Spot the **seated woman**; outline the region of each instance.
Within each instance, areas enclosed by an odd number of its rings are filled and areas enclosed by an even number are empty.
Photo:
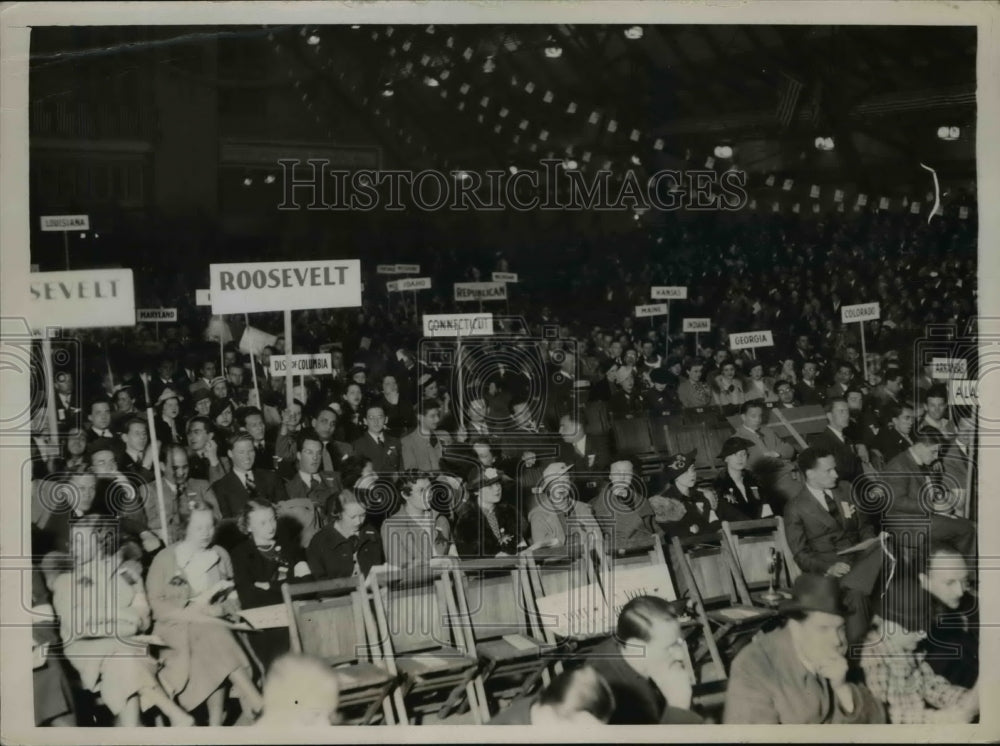
[[[192,717],[171,699],[157,680],[155,662],[145,653],[143,644],[129,642],[128,638],[145,631],[149,627],[150,611],[143,588],[140,564],[133,560],[125,560],[117,544],[117,530],[107,519],[97,516],[85,516],[71,526],[72,569],[57,576],[53,582],[53,607],[60,621],[65,656],[78,672],[84,687],[98,694],[115,717],[116,725],[130,727],[141,725],[140,711],[155,707],[175,726],[193,725]]]
[[[749,450],[754,444],[749,440],[736,436],[727,439],[724,443],[719,457],[725,461],[726,467],[713,482],[713,488],[718,496],[718,503],[716,507],[720,520],[730,522],[749,520],[772,516],[773,512],[769,504],[762,499],[759,488],[753,473],[748,470]]]
[[[504,710],[489,721],[489,725],[567,725],[572,724],[583,727],[606,724],[615,710],[616,705],[613,691],[605,679],[591,666],[582,666],[562,672],[536,696],[516,699]]]
[[[382,542],[378,532],[366,523],[367,510],[348,489],[337,495],[331,496],[327,503],[328,520],[326,525],[313,537],[306,552],[310,569],[315,579],[351,578],[357,570],[366,577],[373,566],[381,565],[384,561]]]
[[[546,466],[542,477],[534,491],[534,503],[528,514],[532,546],[549,547],[557,552],[566,552],[567,545],[599,546],[602,542],[600,530],[589,505],[576,499],[572,479],[567,475],[572,466],[561,462],[555,462]]]
[[[50,656],[50,648],[59,644],[60,640],[58,628],[51,605],[51,596],[41,569],[36,567],[32,572],[32,614],[36,615],[32,623],[32,646],[34,709],[35,726],[70,727],[77,725],[73,693],[60,660]]]
[[[207,706],[209,726],[223,725],[227,682],[233,686],[242,698],[244,708],[254,715],[262,709],[261,696],[252,681],[250,663],[231,632],[218,618],[239,610],[239,602],[234,593],[233,572],[230,556],[222,547],[211,545],[217,521],[211,505],[202,501],[194,501],[187,517],[184,539],[161,550],[153,560],[148,576],[149,597],[155,623],[154,630],[167,644],[161,656],[163,666],[160,677],[167,689],[185,709],[192,710],[204,702]]]
[[[275,506],[262,498],[250,498],[238,520],[238,528],[249,537],[234,548],[231,556],[235,586],[241,606],[248,609],[284,603],[280,585],[287,581],[310,576],[309,567],[304,558],[304,552],[298,544],[290,543],[279,545],[275,539],[278,527]],[[289,637],[287,627],[262,629],[250,635],[250,641],[265,671],[277,657],[289,651]]]
[[[341,472],[343,489],[339,493],[347,499],[354,499],[366,507],[366,520],[375,530],[379,530],[385,519],[397,509],[394,492],[388,489],[379,489],[372,459],[360,454],[353,454],[342,461]]]
[[[186,439],[184,422],[181,417],[180,401],[184,398],[176,391],[168,385],[161,393],[155,405],[157,415],[154,422],[157,440],[160,445],[184,444]]]
[[[432,489],[430,474],[412,468],[404,472],[396,482],[396,489],[403,502],[402,507],[384,522],[381,529],[382,544],[387,563],[400,568],[429,563],[433,558],[449,556],[452,549],[451,525],[446,516],[435,511],[431,505]]]
[[[234,410],[230,399],[213,399],[210,410],[210,417],[216,442],[220,444],[220,451],[228,449],[228,445],[236,433],[233,426],[234,418]]]
[[[716,512],[717,500],[714,491],[696,488],[697,476],[695,461],[697,449],[687,452],[671,456],[666,465],[666,488],[658,495],[651,497],[649,501],[655,513],[657,522],[669,536],[676,536],[680,537],[714,531],[720,529],[720,521]]]
[[[474,499],[466,501],[456,510],[454,526],[455,547],[461,558],[482,558],[513,555],[526,544],[520,534],[519,522],[516,508],[500,502],[502,494],[502,476],[495,467],[473,470],[468,481],[469,491]]]

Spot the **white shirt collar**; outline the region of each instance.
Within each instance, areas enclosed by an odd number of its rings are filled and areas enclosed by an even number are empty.
[[[318,473],[314,475],[313,474],[309,474],[300,470],[298,473],[300,477],[307,487],[311,487],[312,483],[313,477],[319,477]]]
[[[820,504],[825,511],[827,510],[826,497],[826,491],[822,490],[818,490],[807,484],[805,485],[809,491]],[[832,500],[832,493],[831,498]]]
[[[833,425],[828,424],[827,428],[837,436],[840,441],[846,443],[844,436],[842,431],[839,431],[832,426]]]

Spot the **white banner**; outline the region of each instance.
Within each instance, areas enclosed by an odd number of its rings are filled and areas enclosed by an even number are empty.
[[[454,300],[461,302],[501,300],[507,300],[507,289],[506,284],[498,282],[480,282],[476,283],[454,283]]]
[[[395,270],[397,274],[420,274],[421,269],[419,264],[395,264]]]
[[[210,264],[212,311],[217,314],[351,307],[361,306],[361,272],[359,259],[316,261],[220,264]]]
[[[614,629],[616,621],[613,617],[599,585],[595,583],[544,596],[539,596],[536,600],[540,623],[543,627],[553,629],[557,635],[568,637],[585,636],[607,633]]]
[[[42,232],[64,231],[89,230],[89,215],[55,215],[53,216],[40,216],[41,228]]]
[[[177,308],[162,308],[154,309],[136,309],[136,323],[151,322],[177,322]]]
[[[651,298],[655,300],[678,300],[687,299],[687,286],[653,286],[651,289]]]
[[[962,358],[935,358],[931,360],[932,368],[932,378],[945,380],[954,379],[965,379],[968,377],[967,360]]]
[[[277,340],[277,336],[251,326],[247,326],[244,331],[239,343],[239,350],[244,353],[248,354],[252,351],[254,355],[259,357],[263,352],[264,347],[269,346],[273,346]]]
[[[492,272],[492,280],[495,282],[512,282],[516,283],[519,282],[517,273],[501,272]]]
[[[492,336],[494,333],[492,313],[477,314],[450,314],[428,315],[423,316],[423,332],[425,337],[448,337],[478,335]]]
[[[711,318],[684,318],[682,331],[686,333],[690,332],[701,333],[710,331],[711,327]]]
[[[332,355],[328,353],[291,355],[291,374],[297,376],[304,375],[329,375],[333,374],[332,361]],[[270,358],[270,365],[271,375],[277,377],[286,376],[288,371],[287,356],[275,354]]]
[[[773,339],[771,330],[761,331],[732,334],[729,335],[729,348],[732,350],[747,349],[773,346]]]
[[[387,288],[389,292],[398,292],[413,291],[425,289],[429,289],[432,287],[431,278],[406,278],[387,282]]]
[[[29,273],[29,322],[32,329],[43,329],[49,326],[79,328],[127,326],[135,326],[135,315],[133,273],[128,269],[106,269]]]
[[[949,384],[949,404],[963,406],[979,406],[978,391],[978,381],[974,380],[951,380]]]
[[[841,315],[842,323],[850,323],[861,322],[880,319],[880,304],[877,302],[871,303],[851,305],[841,307]]]
[[[211,306],[211,294],[209,289],[196,289],[195,298],[196,305],[201,306]]]
[[[668,312],[666,303],[660,303],[658,304],[654,304],[640,305],[635,307],[635,316],[638,318],[649,317],[661,315],[666,315]]]

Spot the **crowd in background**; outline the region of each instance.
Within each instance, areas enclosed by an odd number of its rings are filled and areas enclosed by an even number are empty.
[[[567,254],[504,255],[470,266],[459,257],[414,256],[436,288],[427,298],[381,292],[383,277],[367,273],[363,308],[295,312],[292,351],[331,354],[333,375],[295,378],[292,404],[268,362],[288,345],[275,314],[217,318],[191,304],[198,281],[158,294],[160,306],[180,308],[181,323],[80,332],[67,364],[54,369],[58,439],[47,432],[45,406],[36,411],[30,496],[37,604],[50,603],[61,627],[44,631],[51,643],[62,633],[63,654],[36,665],[36,722],[99,724],[95,693],[119,725],[140,724],[153,709],[173,724],[275,721],[266,691],[283,666],[311,664],[290,658],[287,630],[275,629],[252,636],[249,651],[219,621],[245,609],[282,603],[280,585],[418,564],[439,556],[476,557],[566,551],[589,532],[611,545],[646,538],[661,541],[717,530],[722,522],[783,515],[795,560],[803,571],[782,629],[762,633],[733,660],[724,722],[968,722],[977,716],[974,566],[976,547],[975,411],[952,406],[948,387],[916,353],[929,325],[948,325],[953,345],[967,335],[976,310],[975,234],[965,225],[883,215],[790,222],[776,215],[724,226],[695,221],[665,229],[653,255],[581,244]],[[627,639],[684,644],[671,612],[647,600],[648,608],[624,610],[608,656],[563,675],[532,700],[512,703],[496,717],[513,722],[701,722],[666,653],[641,665],[614,658]],[[446,300],[451,281],[487,279],[492,271],[518,271],[509,305],[486,304],[498,319],[498,337],[467,341],[419,339],[417,314],[479,310]],[[646,418],[739,418],[717,454],[663,453],[651,471],[616,440],[616,423]],[[826,423],[805,445],[766,427],[774,409],[812,407]],[[167,644],[146,656],[123,655],[120,638],[78,635],[79,618],[90,628],[127,624],[131,636],[151,631]],[[656,284],[688,286],[688,300],[652,322],[631,316]],[[913,609],[907,592],[881,594],[888,546],[901,564],[893,583],[919,588],[930,601]],[[857,324],[840,324],[841,305],[879,301],[882,318],[865,324],[864,354]],[[946,637],[941,616],[959,614],[961,661],[928,653]],[[771,329],[774,348],[730,351],[729,333]],[[922,550],[895,527],[914,515],[928,519],[932,548]],[[681,332],[680,317],[710,317],[712,332],[695,337]],[[112,594],[117,613],[106,619],[107,605],[75,591],[81,583]],[[248,355],[249,329],[271,334]],[[861,499],[873,483],[883,500],[876,508]],[[794,680],[802,671],[812,676],[805,689]],[[846,557],[837,552],[864,543],[864,549]],[[859,656],[845,645],[867,642]]]

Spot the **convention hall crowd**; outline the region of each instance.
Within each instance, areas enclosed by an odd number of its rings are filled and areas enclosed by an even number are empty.
[[[30,491],[35,722],[52,726],[432,724],[965,723],[978,721],[976,408],[962,404],[929,356],[965,359],[963,378],[974,379],[977,363],[961,342],[975,333],[977,248],[973,221],[880,213],[677,221],[646,243],[607,248],[582,239],[550,253],[524,249],[474,258],[417,250],[395,259],[419,262],[435,289],[422,295],[383,292],[378,257],[361,256],[365,288],[362,308],[296,310],[290,340],[277,313],[218,316],[193,301],[208,267],[159,274],[134,266],[137,292],[179,310],[178,323],[70,331],[52,368],[53,401],[46,400],[43,374],[35,375]],[[422,339],[421,315],[471,311],[493,313],[493,336]],[[506,301],[460,306],[449,299],[451,282],[486,279],[495,271],[519,273]],[[332,374],[295,376],[276,375],[270,360],[288,354],[330,354]],[[688,287],[668,316],[634,318],[657,284]],[[730,350],[730,333],[771,330],[773,346]],[[842,324],[841,307],[876,302],[879,319]],[[683,332],[683,318],[708,318],[710,330]]]

